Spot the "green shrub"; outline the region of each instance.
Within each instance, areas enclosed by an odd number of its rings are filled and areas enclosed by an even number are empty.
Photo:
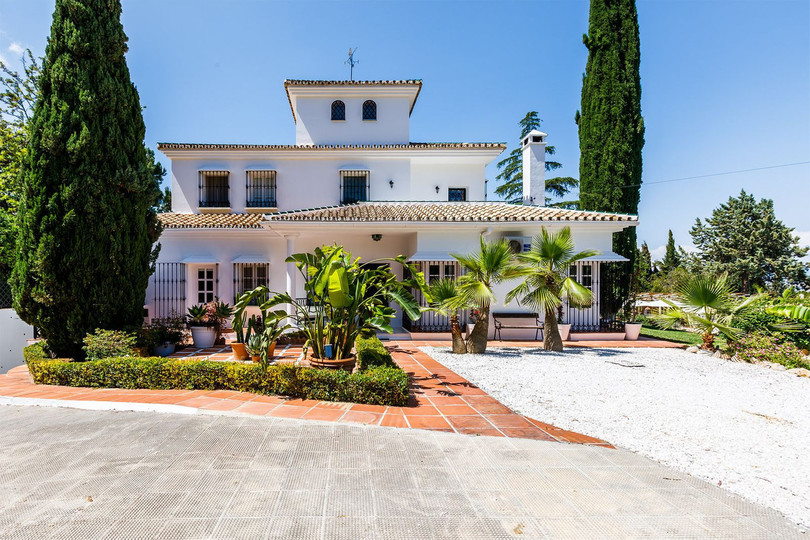
[[[44,343],[36,343],[25,348],[24,355],[34,383],[71,386],[121,388],[209,390],[223,389],[328,401],[342,401],[369,404],[397,406],[407,405],[409,380],[407,374],[399,368],[383,367],[369,367],[364,371],[353,373],[340,370],[322,370],[288,364],[272,364],[265,370],[261,365],[151,357],[114,357],[82,362],[49,358]]]
[[[399,369],[397,365],[394,361],[390,353],[379,339],[375,336],[368,338],[358,338],[355,343],[356,357],[358,370],[362,371],[374,367],[386,367]]]
[[[748,362],[759,361],[767,361],[777,363],[789,368],[802,367],[810,369],[810,364],[804,361],[802,353],[795,344],[780,337],[766,334],[761,332],[757,332],[747,335],[737,341],[733,346],[739,360]]]
[[[132,356],[136,354],[135,348],[137,339],[134,333],[129,333],[120,331],[97,329],[93,334],[87,334],[83,341],[84,344],[83,349],[88,360],[94,360],[102,358]]]

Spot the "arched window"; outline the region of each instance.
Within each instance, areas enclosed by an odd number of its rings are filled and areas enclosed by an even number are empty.
[[[376,104],[373,100],[368,100],[363,103],[363,120],[377,120],[377,109]]]
[[[337,100],[332,103],[331,108],[331,120],[345,120],[345,103],[339,100]]]

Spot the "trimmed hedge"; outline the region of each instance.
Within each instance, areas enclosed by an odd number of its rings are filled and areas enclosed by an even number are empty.
[[[402,369],[385,366],[371,366],[355,373],[338,370],[316,369],[288,364],[272,364],[265,371],[261,365],[154,357],[115,357],[76,363],[68,359],[51,359],[40,342],[24,348],[24,356],[34,382],[40,384],[71,386],[140,389],[232,390],[264,394],[284,395],[298,398],[395,406],[407,406],[409,378]]]
[[[357,365],[360,371],[375,367],[387,367],[397,369],[399,368],[384,345],[376,336],[366,338],[361,337],[356,340],[355,345]]]

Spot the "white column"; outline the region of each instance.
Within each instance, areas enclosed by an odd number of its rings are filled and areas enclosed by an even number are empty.
[[[291,298],[295,299],[297,290],[296,283],[297,269],[295,263],[289,262],[286,265],[286,291]],[[295,252],[295,240],[298,234],[286,234],[284,237],[286,241],[286,257],[292,256]],[[295,309],[291,304],[287,306],[287,311],[292,319],[295,315]]]

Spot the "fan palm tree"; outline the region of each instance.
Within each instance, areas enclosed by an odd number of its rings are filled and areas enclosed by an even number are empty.
[[[665,300],[672,308],[666,313],[653,317],[653,321],[661,328],[668,329],[678,324],[695,329],[701,333],[704,349],[714,350],[715,334],[721,333],[731,340],[737,340],[743,332],[734,324],[749,315],[754,305],[763,298],[762,294],[753,295],[742,301],[735,300],[728,282],[728,275],[724,273],[719,276],[699,275],[691,275],[684,279],[676,288],[676,302]]]
[[[558,327],[557,311],[566,300],[570,306],[583,307],[591,304],[593,297],[592,291],[582,286],[569,276],[569,267],[577,261],[599,254],[597,250],[587,250],[575,253],[570,228],[566,227],[557,232],[550,232],[544,227],[539,235],[533,238],[530,251],[517,255],[518,265],[509,273],[509,277],[524,278],[523,282],[508,293],[506,297],[507,303],[515,299],[522,305],[529,306],[536,311],[544,314],[544,350],[563,351],[563,344]]]
[[[467,353],[480,354],[486,351],[488,336],[490,306],[495,300],[493,286],[506,278],[513,264],[513,254],[507,241],[503,239],[491,242],[487,242],[482,235],[480,239],[480,251],[467,255],[451,254],[467,272],[458,278],[457,283],[459,295],[465,304],[478,307],[478,316],[473,329],[467,339]]]
[[[429,309],[449,318],[452,340],[452,353],[463,354],[467,352],[467,346],[462,335],[462,331],[459,322],[459,311],[465,309],[472,307],[468,301],[460,293],[458,283],[453,279],[446,278],[430,283],[429,290],[432,300],[429,305]]]

